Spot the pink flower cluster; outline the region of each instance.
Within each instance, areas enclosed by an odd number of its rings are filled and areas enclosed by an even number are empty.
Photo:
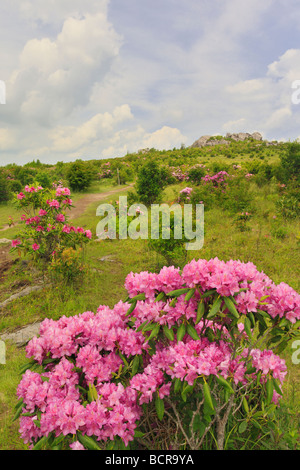
[[[189,195],[193,190],[193,188],[191,188],[187,187],[183,189],[179,192],[182,193],[187,194]]]
[[[213,182],[213,186],[217,187],[221,185],[223,186],[226,185],[226,180],[230,175],[225,171],[219,171],[217,174],[213,175],[212,176],[208,174],[203,177],[202,178],[203,183],[206,184],[211,182],[212,184]]]
[[[173,167],[171,168],[172,172],[172,176],[178,181],[184,181],[189,179],[188,176],[184,173],[180,167],[178,168]]]
[[[157,292],[175,290],[184,287],[192,288],[197,287],[201,293],[214,289],[222,296],[231,296],[235,295],[236,307],[240,313],[256,312],[258,309],[266,311],[273,319],[278,314],[280,318],[285,317],[293,323],[300,319],[300,295],[289,286],[283,283],[276,285],[264,272],[259,272],[252,262],[244,263],[238,260],[231,260],[227,262],[215,258],[210,260],[201,259],[192,261],[184,266],[181,275],[178,269],[171,267],[164,267],[158,274],[143,272],[135,274],[131,272],[125,280],[125,286],[132,298],[140,293],[144,293],[146,298],[153,299]],[[166,304],[164,310],[172,311],[172,307]],[[199,297],[197,292],[193,298],[195,303]]]
[[[225,327],[211,320],[203,319],[196,324],[198,302],[203,293],[212,290],[222,296],[236,295],[236,308],[241,313],[255,312],[257,308],[263,309],[273,317],[278,315],[293,321],[300,318],[300,297],[292,288],[282,283],[277,286],[251,263],[236,261],[224,262],[216,259],[191,261],[181,271],[172,266],[162,268],[159,273],[144,272],[128,274],[125,285],[130,298],[144,293],[144,300],[136,300],[130,316],[128,310],[132,303],[119,301],[112,309],[101,304],[95,313],[90,311],[71,317],[62,316],[58,321],[47,319],[41,323],[39,337],[34,337],[26,346],[26,355],[45,368],[41,374],[29,371],[24,374],[17,391],[18,397],[23,399],[23,412],[27,415],[20,418],[20,434],[27,444],[53,432],[55,436],[73,436],[78,432],[105,442],[119,436],[126,445],[133,439],[135,429],[142,414],[141,405],[149,403],[157,397],[163,398],[170,395],[174,378],[191,385],[200,377],[221,376],[237,386],[251,384],[260,370],[262,385],[271,375],[282,384],[286,373],[286,363],[270,350],[248,349],[247,344],[237,355],[229,334],[230,325]],[[162,326],[179,327],[184,321],[193,324],[199,339],[192,338],[186,330],[181,340],[167,339],[162,333]],[[142,326],[146,324],[160,325],[161,334],[156,337],[156,351],[150,350],[149,337],[151,330],[143,330]],[[166,294],[183,287],[196,288],[193,298],[185,301],[185,293],[178,296],[176,304]],[[205,334],[207,327],[215,334],[219,332],[219,340],[211,342]],[[135,374],[130,374],[132,361],[138,357],[138,366]],[[247,337],[241,323],[236,336]],[[256,372],[245,374],[248,365],[255,367]],[[129,374],[122,376],[122,370],[129,366]],[[156,302],[156,296],[161,292],[166,295]],[[277,403],[278,395],[274,390],[273,399]],[[76,442],[72,448],[82,448]]]
[[[21,217],[30,231],[30,238],[35,238],[35,243],[31,247],[34,251],[38,251],[41,246],[41,251],[43,251],[43,245],[47,245],[47,238],[50,232],[54,233],[50,237],[56,237],[62,233],[67,233],[82,234],[78,240],[78,243],[92,238],[92,232],[89,230],[85,230],[81,227],[76,228],[67,224],[67,217],[65,214],[65,209],[69,209],[72,204],[72,200],[67,196],[70,196],[70,189],[60,185],[56,187],[55,196],[56,198],[49,199],[43,198],[43,194],[40,192],[41,197],[40,202],[41,207],[38,211],[38,214],[29,217],[24,214]],[[37,188],[25,186],[25,193],[20,193],[17,197],[21,206],[28,208],[28,201],[31,202],[31,194],[26,195],[26,193],[36,193],[44,189],[39,186]],[[22,244],[20,240],[17,239],[12,241],[12,248]],[[36,208],[36,198],[34,201],[33,208]],[[47,190],[44,195],[48,194]],[[26,214],[29,214],[28,209]]]

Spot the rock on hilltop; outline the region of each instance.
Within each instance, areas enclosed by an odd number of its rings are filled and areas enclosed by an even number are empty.
[[[227,133],[225,137],[219,136],[214,136],[206,135],[201,137],[192,144],[191,147],[201,147],[217,145],[226,145],[230,144],[230,141],[244,141],[250,139],[258,141],[262,141],[262,136],[259,132],[249,133],[239,132],[241,133]]]

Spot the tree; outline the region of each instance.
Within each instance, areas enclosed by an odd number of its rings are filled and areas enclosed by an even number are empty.
[[[148,206],[152,204],[160,202],[165,183],[165,179],[162,174],[161,170],[155,160],[150,160],[139,170],[136,186],[136,191],[140,202]]]
[[[83,191],[87,189],[90,185],[93,177],[93,174],[91,170],[89,165],[81,160],[76,160],[70,167],[67,173],[67,177],[71,188],[74,191]]]
[[[0,203],[2,202],[6,202],[8,201],[10,197],[9,190],[8,182],[5,176],[1,171],[0,173]]]
[[[283,153],[281,156],[281,177],[282,181],[286,182],[291,179],[296,179],[300,184],[300,143],[296,142],[288,144],[287,148],[287,152]]]

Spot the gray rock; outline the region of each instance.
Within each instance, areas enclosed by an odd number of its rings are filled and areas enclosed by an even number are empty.
[[[0,244],[7,244],[11,243],[11,240],[6,238],[1,238],[0,240]]]
[[[258,141],[262,141],[262,135],[258,132],[251,133],[241,132],[239,133],[227,133],[225,137],[221,139],[219,138],[214,138],[214,136],[206,135],[202,136],[191,145],[191,149],[196,147],[200,148],[209,146],[220,145],[229,145],[231,140],[238,142],[241,141],[245,141],[249,139],[253,139]]]
[[[8,341],[14,343],[17,347],[21,347],[27,344],[31,339],[39,334],[40,325],[40,321],[36,323],[30,324],[14,332],[1,335],[1,340],[5,342]]]
[[[10,296],[10,297],[1,303],[0,304],[0,309],[4,307],[12,301],[30,294],[32,292],[40,290],[44,288],[44,285],[41,285],[37,286],[31,286],[27,287],[19,292]]]

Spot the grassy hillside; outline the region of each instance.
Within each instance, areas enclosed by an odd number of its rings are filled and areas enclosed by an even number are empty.
[[[298,211],[287,212],[291,207],[291,199],[299,192],[295,179],[288,180],[282,169],[282,156],[286,154],[289,143],[270,146],[265,142],[233,142],[228,146],[217,146],[202,148],[184,148],[165,151],[150,150],[128,155],[118,159],[92,160],[84,163],[92,174],[90,185],[86,191],[71,193],[75,207],[87,194],[108,193],[122,188],[127,184],[134,184],[139,170],[148,160],[154,159],[164,171],[162,202],[170,203],[178,200],[181,190],[188,186],[193,189],[193,203],[198,203],[204,197],[205,217],[204,246],[200,251],[189,251],[184,261],[178,259],[178,265],[195,258],[209,259],[216,257],[225,261],[232,259],[252,262],[276,283],[285,282],[299,292],[299,275],[300,259],[299,255],[300,231]],[[112,305],[125,298],[124,279],[129,272],[157,271],[166,263],[166,259],[160,254],[150,250],[147,240],[92,240],[85,249],[86,275],[79,286],[49,285],[46,273],[42,273],[30,262],[21,261],[18,254],[8,254],[8,247],[3,244],[3,257],[12,261],[10,266],[0,274],[0,303],[5,300],[22,286],[35,285],[39,280],[45,283],[42,290],[16,300],[8,304],[0,310],[0,334],[11,332],[18,328],[47,318],[58,319],[63,315],[70,316],[90,310],[95,311],[99,305]],[[8,343],[6,365],[0,365],[0,449],[22,449],[26,447],[19,438],[17,422],[12,423],[13,407],[17,401],[15,390],[20,379],[18,369],[25,359],[25,350]],[[298,426],[300,413],[299,392],[299,367],[291,362],[291,344],[284,353],[289,370],[285,388],[283,415],[278,426],[293,442],[292,447],[299,446]],[[30,185],[48,175],[50,183],[61,181],[68,186],[67,175],[71,164],[60,163],[51,167],[35,162],[19,167],[12,164],[1,169],[12,189],[16,181]],[[10,198],[0,205],[1,238],[14,239],[18,230],[17,222],[20,215]],[[210,187],[203,187],[201,175],[212,175],[224,170],[232,177],[229,184],[232,192],[214,194]],[[95,201],[88,205],[80,216],[75,218],[72,223],[92,230],[94,237],[97,224],[96,210],[99,202]],[[252,214],[242,228],[237,222],[237,216],[244,211]],[[114,202],[127,192],[113,192],[100,202]],[[194,167],[201,170],[194,182],[189,175]],[[7,228],[10,216],[15,224]],[[249,199],[245,197],[244,183]],[[274,434],[274,447],[278,437]]]

